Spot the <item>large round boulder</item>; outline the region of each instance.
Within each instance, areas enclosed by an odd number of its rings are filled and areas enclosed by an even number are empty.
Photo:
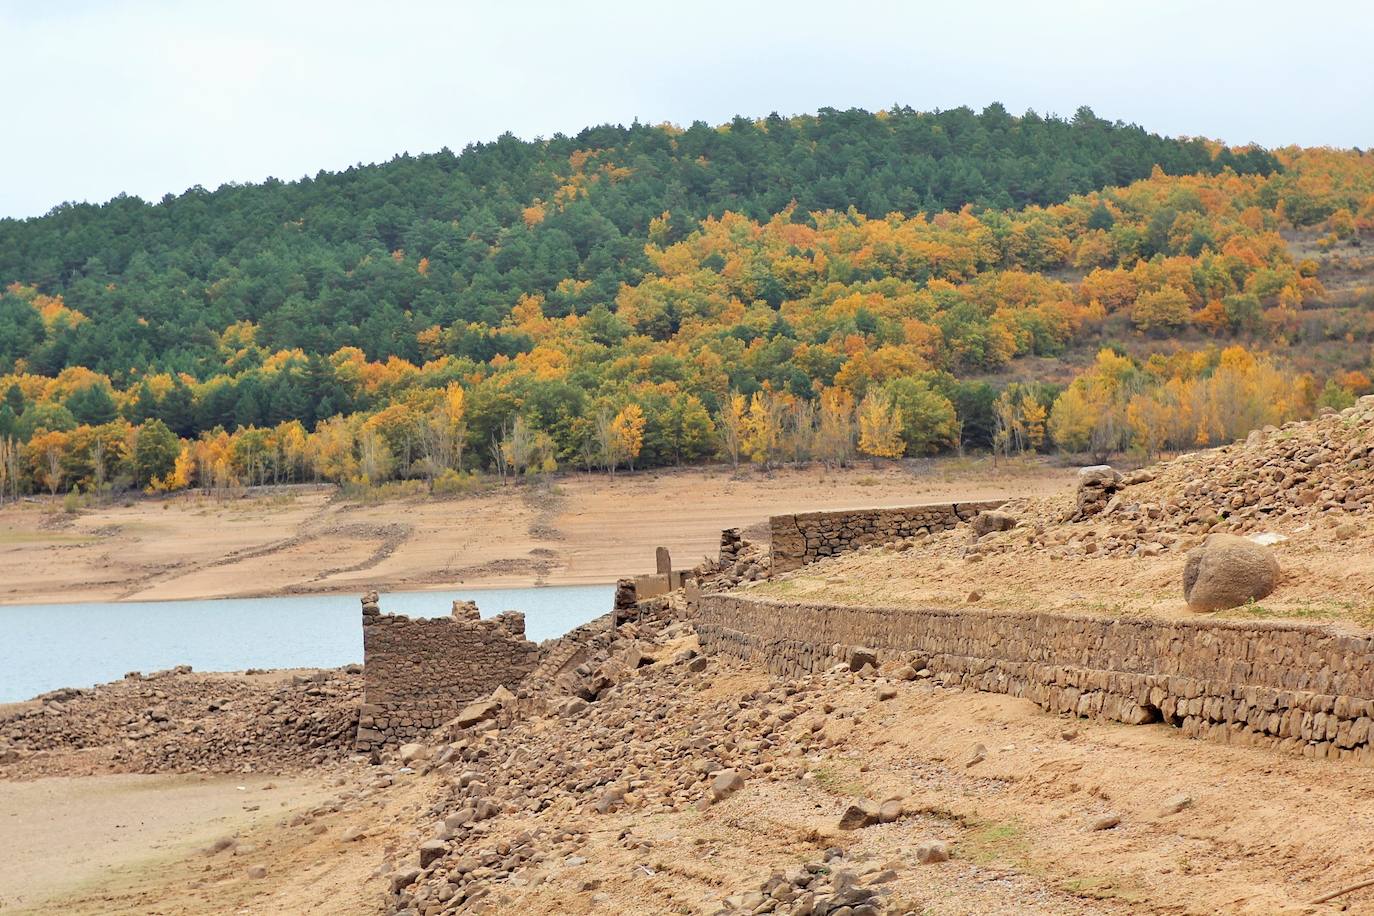
[[[1217,611],[1239,606],[1253,600],[1262,599],[1274,591],[1280,575],[1280,567],[1271,548],[1237,536],[1226,534],[1212,534],[1200,546],[1189,552],[1185,565],[1183,579],[1184,595],[1191,611],[1198,612]]]

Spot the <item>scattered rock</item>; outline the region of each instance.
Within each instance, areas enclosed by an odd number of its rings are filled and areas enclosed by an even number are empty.
[[[848,831],[870,826],[878,821],[878,813],[865,804],[851,803],[842,814],[838,823],[839,829]]]
[[[441,840],[431,840],[422,844],[419,848],[419,858],[421,868],[428,868],[432,863],[445,856],[448,852],[448,846]]]
[[[878,665],[877,653],[870,649],[862,647],[851,647],[846,660],[850,671],[859,672],[866,666],[876,669]]]
[[[933,864],[948,861],[950,857],[949,845],[940,839],[930,839],[920,843],[915,847],[914,854],[918,864]]]
[[[1165,800],[1161,810],[1161,815],[1170,815],[1178,813],[1187,808],[1193,804],[1193,799],[1188,794],[1178,794]]]
[[[739,772],[733,769],[727,769],[716,774],[712,781],[710,788],[710,794],[713,802],[719,802],[744,786],[744,778]]]
[[[877,815],[877,819],[879,823],[891,823],[896,821],[901,817],[903,810],[903,804],[901,799],[894,798],[883,801],[879,807]]]
[[[985,510],[980,512],[971,520],[970,525],[976,537],[981,537],[993,532],[1010,530],[1016,526],[1018,520],[1013,516],[1004,512],[992,510]]]
[[[433,752],[431,748],[421,743],[408,743],[402,745],[399,749],[399,759],[406,764],[427,760],[431,757]]]

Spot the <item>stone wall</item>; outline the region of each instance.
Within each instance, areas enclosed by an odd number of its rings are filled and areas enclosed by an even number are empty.
[[[897,508],[829,511],[776,516],[770,517],[770,536],[773,574],[789,571],[823,557],[845,552],[868,544],[878,544],[915,535],[922,529],[932,532],[953,527],[962,521],[968,521],[980,511],[1000,506],[1003,501],[982,501],[923,505]]]
[[[847,657],[850,647],[870,647],[882,661],[901,659],[952,685],[1028,698],[1051,712],[1140,724],[1163,721],[1180,727],[1185,735],[1235,744],[1267,747],[1311,757],[1351,759],[1374,764],[1374,634],[1296,623],[1205,620],[1115,619],[1028,613],[849,607],[781,602],[728,594],[688,595],[703,648],[763,663],[776,674],[794,676],[826,669]]]
[[[534,669],[538,661],[538,646],[524,638],[524,616],[514,611],[481,620],[473,603],[455,602],[452,616],[439,618],[414,618],[380,613],[374,592],[363,599],[364,692],[355,747],[361,751],[402,743],[450,720],[469,701],[489,695],[498,685],[513,689]]]

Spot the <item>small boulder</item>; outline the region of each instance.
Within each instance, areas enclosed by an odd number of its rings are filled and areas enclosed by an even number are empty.
[[[462,709],[459,713],[449,724],[461,729],[470,727],[495,716],[499,710],[500,702],[490,699],[485,699],[470,703]]]
[[[850,804],[842,814],[838,824],[840,830],[854,830],[869,826],[878,822],[878,813],[869,806],[864,804]]]
[[[992,510],[985,510],[979,512],[970,522],[971,527],[976,536],[981,537],[992,532],[1010,530],[1016,526],[1018,520],[1013,516],[1004,512]]]
[[[919,843],[915,848],[914,852],[916,860],[921,864],[933,864],[949,860],[950,854],[948,844],[938,839],[931,839]]]
[[[876,651],[863,647],[852,647],[849,651],[847,661],[850,671],[858,672],[867,665],[875,669],[879,666]]]
[[[729,769],[721,771],[714,776],[710,788],[710,794],[713,802],[719,802],[744,786],[744,778],[737,770]]]
[[[248,868],[246,871],[248,878],[256,880],[266,878],[268,872],[266,867],[262,865],[255,865]]]
[[[1114,813],[1109,813],[1093,818],[1088,825],[1089,831],[1100,831],[1113,829],[1120,825],[1121,821],[1121,817]]]
[[[399,749],[399,758],[403,764],[408,764],[425,760],[431,756],[432,750],[426,745],[419,743],[409,743],[402,745]]]
[[[433,863],[447,854],[448,848],[444,842],[437,840],[431,840],[419,845],[419,859],[421,868],[427,868]]]
[[[884,800],[879,807],[877,815],[880,823],[891,823],[896,821],[901,817],[903,809],[902,799],[896,798]]]
[[[1114,488],[1118,486],[1121,480],[1121,475],[1108,465],[1093,465],[1080,468],[1078,472],[1078,483],[1080,487]]]
[[[1213,534],[1200,546],[1188,553],[1183,576],[1183,591],[1190,610],[1196,612],[1224,610],[1266,597],[1274,591],[1280,575],[1280,568],[1271,548],[1257,544],[1245,538],[1227,534]]]
[[[1161,811],[1161,815],[1170,815],[1178,813],[1189,807],[1193,804],[1193,799],[1188,794],[1178,794],[1166,800],[1163,804]]]

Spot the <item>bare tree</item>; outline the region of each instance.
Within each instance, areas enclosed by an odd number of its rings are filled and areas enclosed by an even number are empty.
[[[784,435],[787,449],[793,462],[799,464],[810,461],[814,454],[817,436],[817,412],[814,404],[810,401],[799,398],[790,405],[786,419]]]
[[[105,481],[106,468],[105,453],[105,442],[96,434],[91,449],[92,472],[97,495],[102,493]]]
[[[728,397],[715,417],[715,425],[717,436],[720,442],[722,454],[729,458],[734,469],[738,470],[745,432],[745,413],[743,395],[734,394]]]
[[[14,440],[8,437],[2,437],[0,441],[0,503],[4,502],[7,489],[11,490],[17,500],[17,486],[18,482],[17,465],[18,448]]]
[[[530,467],[535,451],[535,435],[523,416],[517,415],[503,444],[504,450],[513,475],[518,476],[523,473]]]
[[[855,405],[852,397],[845,389],[831,388],[823,392],[816,436],[815,451],[827,465],[838,467],[847,465],[853,455],[855,446]]]
[[[508,469],[505,441],[508,432],[504,423],[498,430],[493,431],[489,447],[493,463],[497,470],[500,480],[504,485]]]
[[[608,408],[602,407],[598,412],[595,419],[595,439],[599,456],[603,467],[613,476],[618,465],[624,458],[621,438],[617,433],[614,422],[615,416]]]
[[[379,484],[391,473],[395,459],[384,437],[374,429],[364,428],[359,440],[359,454],[360,470],[366,484],[373,486]]]

